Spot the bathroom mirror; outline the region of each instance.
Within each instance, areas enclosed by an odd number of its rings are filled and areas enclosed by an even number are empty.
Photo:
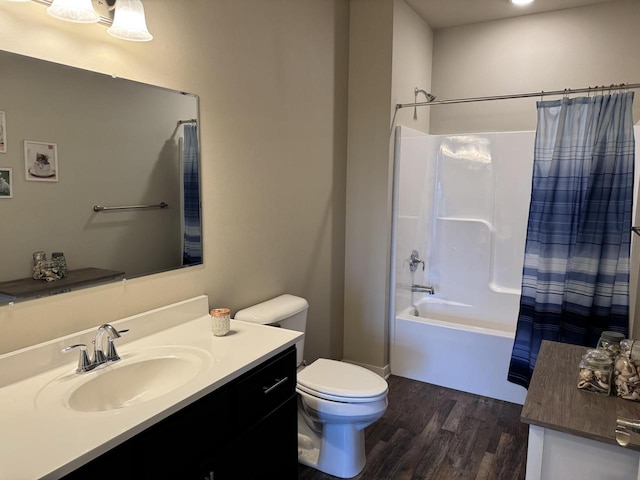
[[[198,96],[109,76],[6,52],[0,52],[0,229],[2,236],[0,259],[0,304],[94,285],[102,282],[136,277],[202,263],[198,126]],[[64,252],[69,276],[51,282],[32,279],[32,258],[35,251],[44,251],[50,260],[53,252]]]

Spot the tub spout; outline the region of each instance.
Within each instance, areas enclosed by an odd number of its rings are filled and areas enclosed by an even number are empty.
[[[426,286],[414,284],[412,285],[411,286],[411,291],[413,292],[426,293],[430,295],[434,295],[435,292],[433,287],[431,286]]]

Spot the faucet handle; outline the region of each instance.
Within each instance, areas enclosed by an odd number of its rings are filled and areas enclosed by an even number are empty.
[[[129,329],[125,329],[117,331],[118,336],[114,338],[108,336],[108,349],[106,359],[106,361],[110,362],[114,362],[120,360],[120,357],[117,352],[115,346],[114,342],[115,338],[118,338],[123,335],[130,331]]]
[[[83,373],[88,371],[92,369],[93,365],[88,356],[86,344],[75,344],[70,346],[69,346],[62,349],[62,353],[66,353],[77,348],[81,349],[80,350],[80,355],[76,372],[79,373]]]
[[[422,268],[424,272],[425,267],[425,263],[421,258],[420,260],[420,255],[418,251],[417,250],[413,250],[410,256],[410,262],[409,260],[410,268],[411,272],[415,272],[418,264],[422,264]]]

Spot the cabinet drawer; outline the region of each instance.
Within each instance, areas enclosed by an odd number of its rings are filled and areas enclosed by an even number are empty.
[[[241,429],[254,423],[268,414],[295,394],[296,376],[296,351],[293,347],[273,358],[266,364],[239,381],[237,387],[238,424]]]

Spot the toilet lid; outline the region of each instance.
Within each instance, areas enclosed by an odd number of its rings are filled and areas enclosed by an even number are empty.
[[[388,388],[387,382],[376,374],[360,366],[338,361],[326,359],[318,359],[297,373],[297,388],[318,397],[348,402],[364,402],[373,401],[378,397],[386,395]]]

